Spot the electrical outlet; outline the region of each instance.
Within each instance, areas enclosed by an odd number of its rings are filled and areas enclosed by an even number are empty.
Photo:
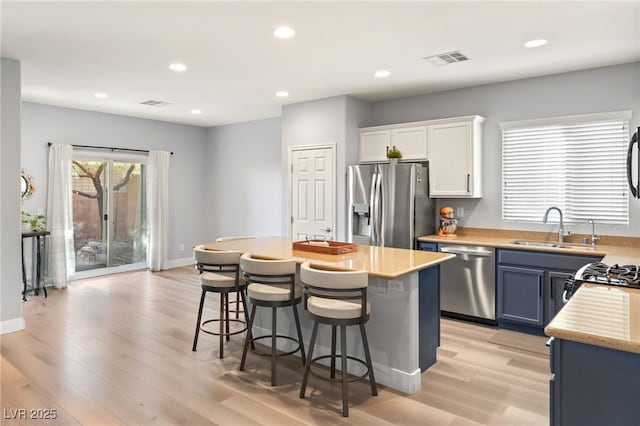
[[[402,281],[398,280],[390,280],[388,281],[389,287],[389,291],[399,292],[403,292],[404,290],[404,284]]]
[[[457,207],[456,210],[456,214],[458,218],[460,218],[464,217],[464,208],[462,207]]]
[[[180,252],[184,251],[184,244],[180,244],[179,247],[179,251],[182,251]]]
[[[384,281],[380,280],[376,280],[375,284],[375,288],[377,292],[382,294],[386,293],[387,287],[386,289],[386,284]]]
[[[36,213],[38,215],[43,215],[44,213],[44,212],[43,208],[37,208]]]

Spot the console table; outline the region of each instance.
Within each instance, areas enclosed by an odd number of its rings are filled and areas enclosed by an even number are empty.
[[[22,232],[21,250],[22,258],[23,300],[26,301],[26,293],[29,291],[33,291],[35,295],[39,295],[40,283],[42,276],[42,249],[41,247],[45,237],[50,235],[50,231],[29,231],[27,232]],[[33,238],[32,253],[32,259],[34,250],[35,252],[35,277],[32,276],[32,287],[27,290],[27,284],[25,268],[24,253],[24,238]],[[47,293],[46,289],[43,285],[42,288],[45,298],[47,297]]]

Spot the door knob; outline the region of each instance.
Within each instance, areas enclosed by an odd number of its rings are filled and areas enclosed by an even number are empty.
[[[331,228],[329,227],[325,227],[327,228],[322,228],[321,231],[327,232],[331,232]]]

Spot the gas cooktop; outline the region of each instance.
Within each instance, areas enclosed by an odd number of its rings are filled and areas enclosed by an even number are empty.
[[[589,263],[580,268],[572,278],[568,279],[565,283],[563,301],[566,301],[577,289],[583,282],[602,284],[625,287],[636,288],[640,288],[640,265],[620,265],[616,264],[611,266],[603,263]]]
[[[585,282],[589,282],[628,287],[640,287],[640,267],[637,265],[617,265],[610,266],[603,263],[592,263],[586,265],[576,273],[575,279]]]

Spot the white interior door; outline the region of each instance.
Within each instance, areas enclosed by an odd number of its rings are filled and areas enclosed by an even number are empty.
[[[318,239],[335,240],[335,146],[323,146],[321,147],[290,147],[289,163],[290,177],[289,183],[290,189],[290,207],[291,217],[290,236],[295,241],[307,239]]]

